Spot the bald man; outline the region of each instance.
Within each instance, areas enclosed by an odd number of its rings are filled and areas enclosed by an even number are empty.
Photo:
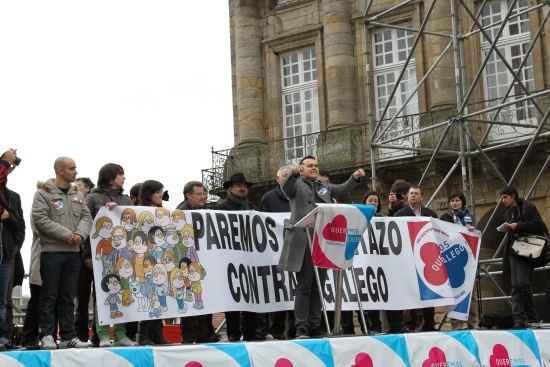
[[[74,298],[76,297],[80,262],[79,246],[87,237],[91,229],[92,219],[89,209],[85,204],[84,195],[71,184],[76,181],[77,171],[75,161],[68,157],[58,157],[54,164],[55,178],[37,184],[37,190],[34,196],[31,217],[41,242],[40,274],[43,280],[39,302],[40,306],[38,318],[39,324],[44,336],[41,341],[41,348],[47,350],[57,349],[53,333],[55,328],[54,317],[54,309],[57,303],[59,321],[60,349],[69,348],[84,348],[88,346],[87,342],[80,341],[75,335],[74,324]]]

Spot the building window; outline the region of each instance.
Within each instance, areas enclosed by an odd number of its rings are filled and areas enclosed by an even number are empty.
[[[511,85],[514,84],[505,102],[509,102],[525,96],[525,92],[515,81],[511,72],[507,69],[499,56],[493,51],[484,70],[484,91],[488,106],[494,106],[500,103]],[[497,43],[497,48],[516,73],[525,56],[531,40],[528,13],[510,19]],[[491,112],[488,116],[490,120],[517,123],[531,124],[535,125],[537,121],[534,108],[528,100],[505,107],[499,111],[497,116],[497,111]],[[496,35],[501,21],[503,21],[512,3],[504,0],[488,1],[483,8],[481,18],[484,28],[494,24],[487,33],[493,40]],[[524,134],[532,133],[532,129],[522,128],[500,124],[498,127],[494,126],[490,132],[489,139],[493,141],[508,140],[517,137],[517,133]],[[535,91],[533,64],[530,54],[520,73],[519,78],[530,92]],[[518,0],[515,5],[512,16],[528,8],[527,0]],[[483,35],[481,45],[483,59],[489,52],[491,44]]]
[[[283,116],[284,125],[283,132],[285,143],[286,159],[288,163],[295,163],[308,154],[315,155],[317,134],[320,130],[319,123],[319,114],[317,80],[316,57],[314,48],[310,48],[286,54],[281,56],[282,82]]]
[[[376,111],[378,120],[382,119],[382,113],[389,102],[390,104],[384,116],[380,131],[384,130],[391,119],[397,115],[398,117],[387,131],[382,135],[382,140],[394,139],[404,134],[408,134],[416,129],[417,119],[413,115],[418,114],[418,102],[416,94],[408,103],[405,103],[417,85],[414,55],[410,61],[400,82],[399,87],[390,102],[389,98],[410,51],[414,40],[413,32],[400,29],[384,29],[373,32],[372,36],[373,56],[373,70],[375,86]],[[412,136],[387,143],[384,145],[394,145],[398,147],[417,147],[419,140],[417,134]],[[388,148],[381,148],[379,151],[380,159],[392,159],[404,156],[410,152]],[[407,24],[403,27],[412,28],[411,24]],[[397,113],[404,106],[403,111]]]

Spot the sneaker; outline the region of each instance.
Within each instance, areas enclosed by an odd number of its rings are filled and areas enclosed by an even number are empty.
[[[42,338],[40,343],[41,349],[46,350],[54,350],[58,347],[55,341],[51,335],[47,335]]]
[[[60,341],[59,346],[60,349],[77,348],[86,348],[90,345],[87,343],[81,341],[77,338],[72,338],[74,339],[68,340]]]
[[[114,344],[113,345],[117,347],[129,347],[136,346],[139,344],[135,342],[134,342],[130,339],[128,337],[124,337],[124,338],[118,341],[114,342]]]
[[[307,330],[307,329],[299,327],[296,332],[296,339],[308,339],[309,337]]]
[[[111,342],[109,338],[104,338],[100,340],[99,347],[102,348],[110,347],[112,346]]]
[[[268,334],[265,336],[265,340],[268,341],[273,341],[276,339],[272,336],[274,335]]]

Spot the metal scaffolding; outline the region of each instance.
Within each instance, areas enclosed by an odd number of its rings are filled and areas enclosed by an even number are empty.
[[[480,4],[476,14],[464,0],[450,0],[450,19],[452,31],[448,33],[430,31],[426,29],[438,0],[425,1],[425,8],[418,30],[394,24],[391,15],[412,4],[414,0],[407,0],[386,10],[376,13],[372,12],[374,0],[369,0],[363,16],[367,62],[367,89],[369,116],[372,186],[375,191],[377,186],[376,169],[382,157],[381,151],[399,151],[404,154],[432,153],[418,186],[422,186],[428,172],[438,157],[456,157],[456,160],[426,205],[429,206],[456,169],[460,168],[463,190],[470,203],[471,212],[475,215],[475,202],[472,190],[474,184],[472,158],[481,159],[504,186],[513,184],[535,146],[550,134],[549,117],[550,109],[541,107],[539,98],[549,94],[550,90],[536,91],[525,82],[525,67],[530,62],[533,49],[541,39],[550,11],[546,10],[536,31],[531,28],[531,40],[520,62],[512,66],[498,46],[504,29],[514,22],[525,19],[531,13],[550,4],[548,0],[543,1],[532,7],[527,7],[527,0],[508,0],[505,18],[487,25],[480,19],[489,2],[485,0]],[[402,114],[411,100],[430,78],[445,56],[450,56],[451,51],[453,56],[456,88],[456,108],[453,116],[444,121],[436,122],[423,128],[407,129],[403,128],[409,117]],[[373,105],[375,87],[372,83],[372,33],[381,28],[396,29],[414,34],[414,41],[384,107],[377,111]],[[420,42],[426,35],[449,39],[448,45],[421,79],[405,101],[392,116],[388,112],[391,102],[399,92],[400,84]],[[495,58],[511,77],[503,95],[491,103],[472,102],[474,90],[484,83],[488,66]],[[505,179],[504,175],[489,157],[489,152],[519,144],[526,145],[520,161],[509,180]],[[493,277],[500,272],[491,272],[491,266],[502,262],[501,254],[504,244],[503,239],[491,260],[480,262],[480,274],[486,278],[503,297],[494,297],[490,299],[508,299]],[[465,60],[465,44],[477,36],[489,45],[485,55],[479,51],[481,64],[473,69]],[[403,144],[403,141],[430,131],[441,136],[433,148],[421,147],[417,144]],[[489,134],[503,127],[518,132],[513,138],[490,142]],[[550,162],[550,156],[543,164],[530,189],[523,197],[529,198]],[[500,205],[499,201],[482,231],[482,240],[486,237],[489,226]],[[458,149],[449,142],[448,136],[452,131],[459,140]],[[473,122],[478,130],[480,125],[485,127],[484,133],[480,136],[471,130]],[[465,20],[471,23],[470,29],[463,34],[460,30],[460,24],[465,24]],[[392,131],[403,131],[402,134],[391,134]],[[462,17],[459,22],[459,10]]]

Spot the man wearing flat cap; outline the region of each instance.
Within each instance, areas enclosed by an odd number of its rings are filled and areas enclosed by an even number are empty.
[[[219,205],[218,209],[226,211],[259,210],[256,206],[247,199],[248,189],[254,184],[247,181],[243,173],[237,173],[231,176],[229,180],[223,183],[223,187],[227,190],[228,194],[227,198]],[[241,336],[240,325],[240,311],[225,312],[228,340],[231,342],[238,342]],[[243,311],[242,314],[242,332],[244,341],[251,341],[256,340],[255,330],[256,328],[256,313]]]

